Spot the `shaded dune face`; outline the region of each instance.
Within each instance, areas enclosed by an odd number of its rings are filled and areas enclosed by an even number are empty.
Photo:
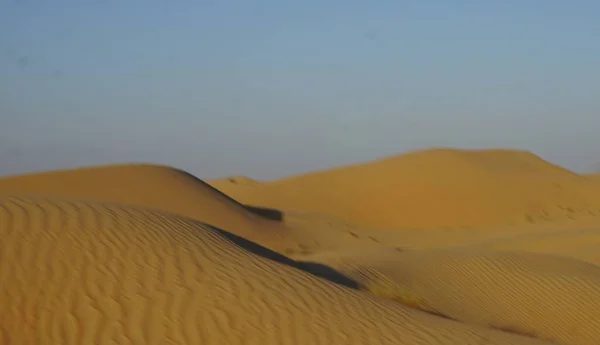
[[[20,345],[28,344],[370,344],[543,345],[547,342],[443,319],[422,313],[392,302],[370,296],[330,282],[278,261],[276,257],[268,259],[258,254],[259,250],[248,251],[218,230],[191,219],[117,204],[86,202],[65,198],[1,197],[0,205],[0,344]]]
[[[471,324],[477,324],[549,340],[566,345],[595,345],[600,339],[600,267],[583,261],[546,254],[505,251],[486,251],[464,248],[460,250],[427,250],[398,253],[389,251],[383,255],[338,257],[321,260],[328,263],[356,281],[367,290],[417,308]]]

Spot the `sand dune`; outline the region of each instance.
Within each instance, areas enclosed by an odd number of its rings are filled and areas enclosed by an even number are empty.
[[[529,335],[567,345],[588,345],[597,344],[600,338],[600,320],[597,316],[600,309],[600,267],[577,260],[550,255],[519,252],[468,250],[432,250],[400,252],[395,250],[346,254],[337,256],[321,257],[319,261],[326,262],[357,281],[366,289],[380,295],[400,301],[405,304],[472,324],[478,324]]]
[[[117,202],[142,206],[169,212],[199,220],[218,227],[225,228],[235,233],[266,244],[282,234],[285,228],[256,214],[234,200],[186,172],[165,166],[142,164],[121,165],[90,167],[17,176],[0,179],[0,194],[36,194],[72,197],[94,200]]]
[[[540,340],[443,319],[349,289],[276,261],[265,258],[267,251],[247,243],[236,244],[222,232],[190,219],[116,204],[83,202],[68,199],[5,197],[0,200],[0,273],[0,343],[13,345],[30,344],[274,344],[524,344],[551,344]]]
[[[468,344],[533,344],[592,345],[600,338],[600,321],[595,317],[600,307],[600,182],[595,176],[576,174],[523,151],[438,149],[415,152],[372,162],[263,183],[240,176],[206,182],[172,167],[142,164],[102,166],[0,178],[0,344]]]
[[[600,213],[600,184],[593,183],[586,178],[545,161],[529,152],[510,150],[478,150],[432,149],[401,155],[363,164],[339,168],[266,183],[251,189],[243,189],[230,186],[225,189],[228,194],[242,202],[288,210],[323,213],[362,227],[381,228],[410,228],[475,227],[527,223],[558,218],[574,217],[579,214]]]

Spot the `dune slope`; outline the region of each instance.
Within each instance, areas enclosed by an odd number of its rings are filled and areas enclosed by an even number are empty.
[[[356,280],[366,289],[374,293],[394,299],[411,306],[472,324],[479,324],[494,328],[509,330],[566,345],[596,345],[600,336],[600,321],[598,314],[600,307],[600,267],[582,261],[545,254],[507,251],[485,251],[475,248],[455,250],[430,250],[399,252],[393,250],[335,256],[319,259]]]
[[[236,188],[229,186],[223,190],[241,202],[296,211],[323,213],[358,226],[376,228],[402,228],[475,227],[534,222],[538,220],[573,216],[579,213],[600,213],[600,184],[593,183],[588,179],[545,161],[529,152],[510,150],[477,150],[431,149],[388,158],[368,163],[318,172],[261,184],[252,188]]]
[[[587,178],[591,180],[596,182],[600,182],[600,173],[596,173],[592,174],[589,174],[585,175]]]
[[[33,344],[266,344],[456,344],[541,345],[550,343],[526,337],[459,323],[426,314],[331,283],[299,270],[249,252],[202,223],[177,216],[114,204],[86,202],[63,199],[23,197],[2,197],[0,204],[0,343],[14,345]]]
[[[570,224],[566,224],[557,229],[550,228],[528,232],[524,230],[522,234],[489,240],[483,241],[477,244],[477,248],[488,250],[503,250],[532,252],[553,254],[585,261],[596,265],[600,265],[600,227],[600,219],[595,218],[579,220]]]
[[[188,217],[219,227],[224,228],[235,233],[264,243],[280,235],[284,229],[281,225],[266,219],[250,211],[241,204],[186,172],[165,166],[141,164],[90,167],[0,178],[0,194],[37,194],[62,196],[139,205]]]

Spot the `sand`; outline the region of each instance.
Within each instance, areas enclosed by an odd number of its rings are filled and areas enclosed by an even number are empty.
[[[0,344],[482,344],[536,344],[593,345],[600,339],[600,216],[600,184],[594,177],[575,174],[527,152],[511,150],[472,150],[434,149],[273,181],[258,181],[240,176],[205,182],[172,167],[144,164],[100,166],[0,178]]]
[[[546,254],[512,251],[489,251],[475,248],[411,251],[395,251],[371,253],[354,253],[319,259],[358,282],[367,290],[411,306],[470,324],[485,326],[554,341],[560,344],[595,344],[600,338],[600,267],[587,262]]]
[[[193,176],[185,172],[171,167],[144,164],[91,167],[31,174],[0,179],[0,194],[55,195],[97,201],[105,201],[136,205],[172,213],[198,220],[263,243],[274,242],[280,237],[285,235],[285,229],[280,222],[276,222],[257,215],[246,207]]]
[[[443,227],[484,227],[536,222],[589,213],[600,214],[599,200],[600,184],[543,160],[531,153],[511,150],[461,150],[439,149],[419,151],[366,163],[277,180],[249,188],[237,188],[233,185],[214,184],[240,202],[288,210],[325,214],[361,227],[384,229],[405,228],[432,229]]]

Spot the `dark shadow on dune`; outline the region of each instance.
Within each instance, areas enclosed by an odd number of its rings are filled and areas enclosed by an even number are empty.
[[[172,168],[181,174],[187,177],[204,186],[213,190],[217,193],[231,202],[237,205],[242,207],[251,213],[266,219],[273,221],[282,222],[284,217],[284,213],[280,210],[255,206],[251,206],[243,204],[232,198],[226,194],[217,189],[195,176],[183,170]]]
[[[541,337],[540,337],[532,331],[528,331],[515,326],[497,326],[493,324],[489,324],[488,326],[493,329],[508,333],[515,334],[531,338],[538,339],[542,339]],[[550,339],[543,339],[545,340],[552,340]]]
[[[209,225],[215,231],[222,236],[226,238],[242,248],[256,255],[306,272],[314,276],[322,278],[342,286],[357,290],[369,291],[369,289],[364,287],[356,281],[332,268],[326,265],[320,263],[304,261],[297,261],[285,256],[244,238]],[[453,318],[436,310],[430,309],[410,307],[435,316],[459,322],[461,322]],[[401,300],[393,298],[380,296],[405,305],[409,306]]]
[[[253,206],[242,204],[243,207],[250,212],[273,221],[282,222],[284,218],[284,213],[281,211],[276,209]]]
[[[246,250],[261,257],[295,268],[340,285],[354,289],[359,289],[359,284],[355,281],[328,266],[322,264],[310,262],[299,262],[285,256],[244,238],[209,225],[214,231]]]

